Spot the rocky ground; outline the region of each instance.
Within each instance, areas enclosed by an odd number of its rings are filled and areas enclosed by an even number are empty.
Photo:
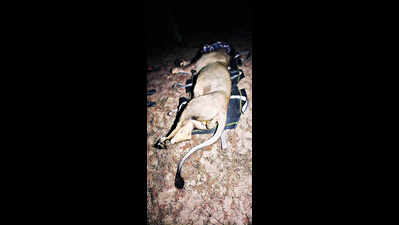
[[[177,108],[179,97],[190,98],[183,88],[177,89],[171,87],[177,82],[184,83],[190,78],[186,75],[173,75],[169,72],[176,58],[188,60],[193,58],[201,45],[221,41],[229,43],[238,51],[246,50],[252,48],[251,34],[243,32],[238,32],[233,39],[230,35],[212,36],[213,40],[208,38],[210,34],[199,34],[194,37],[185,37],[189,46],[172,48],[169,50],[147,56],[147,66],[161,66],[158,71],[147,73],[147,90],[155,89],[156,93],[147,97],[147,101],[157,102],[155,106],[147,108],[147,218],[149,224],[252,224],[252,57],[241,68],[246,76],[237,84],[240,89],[245,87],[248,97],[249,105],[247,111],[243,114],[237,127],[232,130],[226,130],[228,145],[227,150],[222,150],[220,141],[199,151],[186,160],[181,174],[185,181],[184,189],[178,189],[173,185],[178,162],[189,149],[210,138],[212,134],[193,135],[192,140],[174,145],[170,145],[168,149],[157,149],[152,146],[160,137],[167,134],[175,120],[176,113],[168,115],[169,112]]]

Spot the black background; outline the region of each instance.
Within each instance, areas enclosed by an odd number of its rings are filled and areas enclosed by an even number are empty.
[[[154,32],[164,33],[153,25],[157,15],[162,19],[162,10],[152,6],[95,4],[31,5],[11,6],[4,32],[9,50],[5,63],[10,69],[2,75],[9,80],[3,82],[6,100],[3,107],[7,124],[5,138],[9,143],[3,148],[5,177],[3,183],[9,198],[7,208],[15,221],[26,219],[48,223],[73,222],[141,223],[146,221],[146,157],[145,56],[149,46],[148,23],[152,24]],[[310,222],[343,221],[348,215],[351,221],[379,219],[375,202],[384,197],[384,192],[374,190],[375,184],[383,185],[385,181],[379,172],[381,157],[370,153],[369,148],[375,151],[386,148],[380,140],[378,124],[384,119],[377,113],[384,108],[376,94],[379,83],[375,81],[377,62],[369,59],[372,47],[368,47],[371,33],[378,33],[380,28],[372,24],[375,17],[350,5],[297,5],[269,6],[252,6],[243,25],[251,24],[253,33],[253,186],[253,222],[296,221]],[[190,4],[183,13],[174,12],[177,17],[190,17],[193,21],[181,24],[182,32],[195,32],[189,24],[206,24],[208,29],[227,33],[231,27],[226,26],[224,31],[219,30],[220,26],[212,23],[213,10],[223,10],[224,5],[200,6]],[[195,16],[207,14],[205,21]],[[386,173],[391,169],[385,164]],[[230,6],[239,11],[241,7]],[[152,37],[151,44],[157,40]]]

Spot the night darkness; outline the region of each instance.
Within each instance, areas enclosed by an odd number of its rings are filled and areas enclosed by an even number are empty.
[[[214,36],[224,37],[228,40],[238,29],[242,32],[252,32],[252,10],[250,6],[245,4],[240,4],[239,9],[237,6],[215,5],[195,8],[186,6],[179,6],[171,4],[164,7],[153,8],[145,19],[146,41],[146,50],[149,55],[155,54],[161,51],[165,51],[176,46],[187,46],[187,36],[191,37],[204,32],[209,33],[202,41],[206,43],[217,41]]]
[[[146,139],[146,91],[147,67],[160,65],[163,76],[167,77],[173,60],[182,57],[192,57],[195,53],[184,55],[178,53],[192,51],[215,41],[230,42],[235,38],[246,41],[241,49],[251,48],[253,61],[253,130],[254,218],[280,221],[286,219],[307,223],[318,214],[327,220],[335,218],[342,222],[347,214],[357,221],[374,214],[374,208],[389,204],[381,203],[371,204],[370,194],[377,193],[376,199],[392,199],[380,193],[387,193],[381,177],[394,169],[381,167],[385,171],[378,171],[377,153],[390,148],[382,145],[388,140],[379,140],[382,131],[389,130],[379,126],[392,123],[387,118],[384,101],[395,94],[384,92],[397,90],[384,85],[397,83],[384,78],[379,86],[379,76],[393,74],[384,68],[393,61],[393,56],[381,66],[378,58],[388,57],[375,49],[393,50],[387,41],[383,29],[394,32],[397,23],[385,28],[393,19],[375,13],[374,2],[370,8],[362,9],[365,4],[311,3],[298,2],[293,4],[284,2],[278,7],[267,4],[249,5],[245,2],[230,5],[189,2],[184,5],[146,1],[145,7],[133,1],[127,6],[109,3],[65,4],[17,4],[14,10],[4,7],[10,14],[5,21],[10,30],[3,30],[3,36],[9,36],[5,46],[12,49],[4,56],[12,62],[10,72],[4,72],[3,77],[14,79],[2,83],[12,89],[4,95],[13,104],[2,108],[11,109],[9,121],[13,130],[4,130],[16,138],[10,140],[15,149],[3,149],[16,155],[12,163],[6,173],[22,167],[8,184],[16,184],[17,193],[10,194],[13,204],[25,207],[25,211],[16,210],[19,217],[42,219],[54,214],[60,220],[82,221],[81,215],[88,221],[96,220],[115,225],[117,219],[129,220],[135,224],[145,221]],[[384,153],[383,160],[396,158]],[[354,213],[354,209],[362,209],[364,215]],[[149,59],[160,58],[153,64],[149,64]],[[371,183],[383,187],[381,192]],[[37,203],[44,203],[45,208],[38,207]],[[391,100],[386,106],[395,106]],[[145,216],[134,216],[138,212]],[[393,176],[383,180],[391,181]],[[137,204],[141,210],[135,210]]]

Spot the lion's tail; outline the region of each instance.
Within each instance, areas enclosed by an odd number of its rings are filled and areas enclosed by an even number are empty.
[[[216,131],[212,137],[206,141],[194,147],[188,151],[179,163],[175,179],[175,186],[180,189],[184,187],[184,181],[182,177],[181,176],[181,170],[185,160],[191,155],[195,152],[199,150],[216,142],[221,136],[224,130],[226,123],[226,117],[222,116],[217,123],[218,123]]]

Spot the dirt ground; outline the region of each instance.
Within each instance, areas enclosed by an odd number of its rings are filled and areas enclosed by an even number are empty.
[[[215,41],[209,41],[204,33],[204,39],[199,34],[192,38],[186,37],[188,46],[172,48],[157,55],[148,56],[147,61],[148,66],[161,65],[160,70],[147,73],[147,90],[155,89],[156,93],[147,97],[147,101],[157,102],[155,106],[147,108],[147,219],[149,224],[252,224],[252,57],[241,68],[246,76],[237,84],[240,89],[245,87],[248,97],[249,108],[241,116],[238,126],[232,130],[226,130],[228,145],[227,150],[221,150],[221,140],[197,152],[186,160],[181,174],[185,181],[184,189],[178,189],[173,185],[178,162],[188,150],[210,138],[212,134],[193,135],[192,140],[168,146],[168,149],[157,149],[152,146],[158,139],[168,133],[175,119],[176,113],[169,114],[167,113],[177,108],[179,97],[190,98],[183,88],[176,89],[171,86],[177,82],[184,83],[191,77],[187,75],[173,75],[169,72],[176,58],[189,60],[193,58],[202,44],[208,44],[218,41],[226,42],[232,45],[236,50],[241,51],[252,48],[251,33],[239,33],[233,38],[227,36],[213,37]]]

